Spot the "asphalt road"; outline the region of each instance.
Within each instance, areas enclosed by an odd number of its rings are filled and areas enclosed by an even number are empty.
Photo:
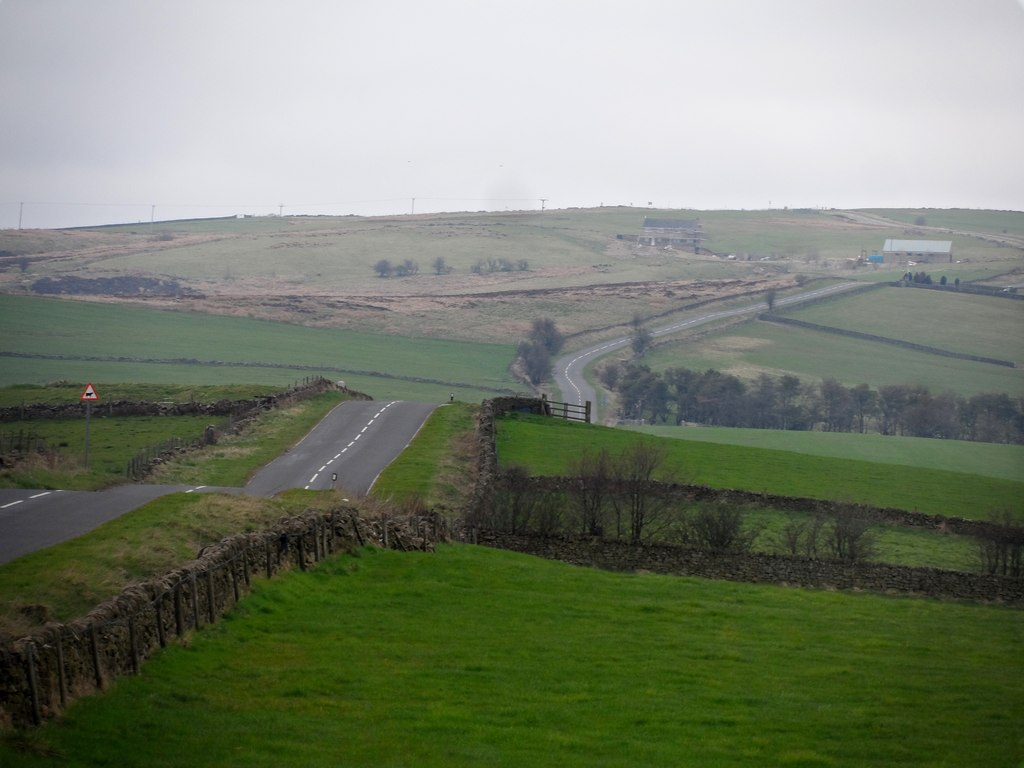
[[[589,347],[566,355],[558,359],[554,365],[553,376],[565,402],[582,404],[589,400],[593,405],[593,421],[598,422],[598,404],[595,390],[584,378],[583,371],[589,363],[631,343],[632,337],[626,336]],[[767,303],[760,302],[741,307],[709,313],[701,316],[660,326],[650,331],[652,337],[659,337],[725,318],[766,311]],[[861,283],[844,283],[776,299],[775,306],[786,306],[844,291],[864,284]]]
[[[0,489],[0,563],[78,536],[166,494],[215,491],[270,496],[289,488],[325,489],[336,488],[354,496],[366,495],[382,470],[402,452],[437,405],[409,402],[347,401],[334,409],[302,440],[282,456],[259,470],[244,488],[177,485],[124,485],[98,492],[81,491]]]

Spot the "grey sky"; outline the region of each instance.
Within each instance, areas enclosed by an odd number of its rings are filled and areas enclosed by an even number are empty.
[[[1024,0],[520,0],[500,2],[462,0],[0,0],[0,227],[45,227],[242,213],[295,213],[408,213],[445,210],[509,209],[582,206],[624,204],[703,208],[919,206],[1024,209]]]

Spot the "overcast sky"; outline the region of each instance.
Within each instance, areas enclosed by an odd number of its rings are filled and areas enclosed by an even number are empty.
[[[0,0],[0,228],[45,227],[247,213],[359,214],[540,208],[629,204],[679,208],[858,207],[958,207],[1024,210],[1024,0],[184,0]]]

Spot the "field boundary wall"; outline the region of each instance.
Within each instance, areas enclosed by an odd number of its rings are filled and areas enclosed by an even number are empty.
[[[906,341],[899,339],[813,323],[770,313],[762,313],[758,319],[766,322],[789,325],[819,332],[886,344],[929,354],[1013,368],[1017,367],[1014,361],[1005,360],[952,351]]]
[[[1024,580],[1001,576],[873,563],[858,563],[761,553],[714,553],[667,545],[637,544],[614,540],[566,535],[519,534],[490,530],[473,530],[467,534],[472,543],[504,549],[576,565],[614,571],[645,572],[753,583],[763,583],[806,588],[866,591],[890,594],[908,594],[936,598],[1004,604],[1016,608],[1024,608]]]
[[[120,400],[99,403],[93,405],[93,415],[114,417],[137,416],[200,416],[246,418],[261,412],[285,406],[328,390],[339,389],[354,399],[371,400],[370,396],[348,389],[322,377],[310,377],[279,393],[240,400],[225,399],[211,403],[195,402],[176,403]],[[41,419],[61,419],[82,417],[83,403],[76,402],[59,404],[33,404],[0,408],[0,422],[25,421]]]
[[[341,508],[326,512],[309,512],[283,520],[268,530],[232,536],[201,550],[196,560],[155,579],[127,587],[118,596],[97,607],[85,617],[68,623],[50,623],[25,638],[0,642],[0,730],[37,725],[60,714],[72,700],[103,689],[120,676],[139,674],[142,662],[159,649],[220,618],[250,592],[253,581],[296,569],[306,570],[332,554],[369,546],[404,550],[431,550],[436,543],[451,540],[447,519],[437,513],[372,520],[362,519],[355,508]]]
[[[1005,576],[871,563],[839,561],[777,554],[717,554],[668,545],[639,544],[569,535],[515,534],[489,529],[477,523],[492,518],[488,513],[502,484],[496,441],[497,418],[511,412],[542,413],[542,400],[525,398],[502,398],[483,402],[478,420],[478,456],[477,479],[460,536],[462,540],[587,566],[630,571],[640,570],[741,581],[804,587],[859,590],[1000,603],[1024,608],[1024,580]],[[741,505],[756,505],[791,511],[832,516],[840,506],[870,520],[886,523],[982,538],[999,533],[1002,527],[990,522],[861,505],[839,505],[828,501],[701,486],[651,482],[651,493],[696,502],[710,501]],[[564,493],[572,489],[573,478],[531,478],[528,482],[539,490]]]

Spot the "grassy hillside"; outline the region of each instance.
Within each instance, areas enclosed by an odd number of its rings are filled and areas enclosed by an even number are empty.
[[[694,765],[707,766],[1014,765],[1024,756],[1021,613],[1005,609],[656,576],[605,573],[483,548],[450,545],[433,554],[369,551],[324,562],[316,570],[256,584],[256,591],[225,622],[202,629],[186,647],[171,647],[146,666],[142,676],[120,680],[111,692],[76,703],[62,723],[46,727],[20,741],[30,752],[15,752],[11,741],[0,747],[0,761],[28,766],[80,764],[177,765],[185,754],[190,765],[304,766],[577,766]]]

